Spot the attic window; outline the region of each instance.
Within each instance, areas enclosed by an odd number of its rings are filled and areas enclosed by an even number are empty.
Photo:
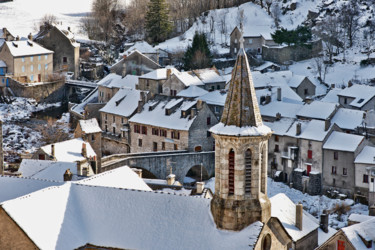
[[[362,103],[364,100],[362,97],[358,102],[358,103]]]

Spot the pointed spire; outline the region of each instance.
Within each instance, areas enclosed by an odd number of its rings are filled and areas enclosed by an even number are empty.
[[[243,47],[243,42],[238,54],[235,66],[232,72],[232,77],[229,88],[221,121],[226,126],[233,125],[237,127],[247,127],[245,126],[259,127],[263,125],[261,116],[252,79],[250,68],[244,48]]]

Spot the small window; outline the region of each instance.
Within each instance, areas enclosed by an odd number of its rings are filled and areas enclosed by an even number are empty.
[[[211,132],[209,131],[207,131],[207,137],[211,137]]]
[[[358,101],[359,104],[363,102],[365,100],[362,98],[359,100]]]
[[[306,87],[304,90],[304,95],[308,95],[308,89]]]
[[[178,150],[178,145],[176,144],[174,144],[174,150]]]
[[[49,69],[48,68],[48,64],[45,64],[45,70]]]
[[[22,57],[22,62],[25,62],[25,57]]]
[[[33,56],[31,56],[30,59],[31,62],[33,62]]]
[[[211,125],[211,117],[207,117],[207,125]]]
[[[138,146],[141,147],[142,147],[142,139],[138,139]]]
[[[117,128],[113,127],[113,134],[117,133],[116,132],[116,129]]]
[[[108,132],[108,125],[105,125],[105,132]]]
[[[38,56],[38,61],[42,60],[41,59],[41,55]]]
[[[67,63],[67,57],[63,57],[63,63]]]
[[[107,114],[105,114],[105,120],[109,119],[108,118]]]
[[[347,98],[344,98],[344,104],[347,104]]]
[[[279,145],[275,144],[274,152],[279,152]]]
[[[124,118],[122,116],[121,121],[121,123],[124,124]]]
[[[336,166],[332,166],[332,171],[331,172],[332,174],[336,174],[336,169],[337,171]]]
[[[308,150],[308,159],[312,159],[312,150]]]
[[[38,64],[38,71],[42,70],[41,69],[41,64]]]
[[[49,59],[48,58],[48,55],[45,55],[45,60]]]
[[[334,160],[338,160],[338,152],[336,151],[334,151]]]
[[[25,72],[25,66],[22,66],[22,72]]]
[[[162,150],[165,150],[165,142],[162,142]]]
[[[33,82],[34,80],[34,75],[31,75],[30,77],[30,81]]]
[[[95,141],[95,137],[93,133],[91,136],[91,140],[94,141]]]
[[[153,151],[156,152],[157,150],[157,142],[153,142]]]
[[[251,44],[253,43],[253,39],[248,39],[248,43]]]
[[[113,116],[113,121],[115,124],[115,116]]]
[[[142,126],[142,134],[148,135],[147,134],[147,127],[146,126]]]
[[[32,64],[30,67],[30,71],[33,72],[33,68],[34,68]]]
[[[279,136],[277,135],[275,135],[275,142],[279,142]]]
[[[347,176],[347,168],[343,168],[343,175],[346,176]]]
[[[364,174],[363,177],[363,183],[368,183],[368,175]]]

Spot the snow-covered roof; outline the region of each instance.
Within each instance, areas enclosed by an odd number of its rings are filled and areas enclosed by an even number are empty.
[[[77,180],[77,176],[78,174],[77,170],[77,166],[75,162],[52,161],[46,160],[23,159],[20,166],[19,170],[22,174],[23,177],[27,177],[35,179],[42,179],[54,181],[64,181],[63,175],[68,168],[73,173],[73,180]]]
[[[303,211],[302,222],[302,230],[300,230],[295,226],[296,222],[296,206],[284,193],[280,193],[270,198],[271,204],[271,216],[278,218],[281,222],[284,228],[295,242],[301,239],[319,227],[319,224],[306,215],[307,212]]]
[[[138,107],[138,102],[140,99],[141,92],[139,90],[135,89],[126,88],[122,88],[112,97],[104,107],[98,111],[117,115],[122,116],[129,117],[135,112]]]
[[[152,190],[134,171],[127,166],[123,166],[112,170],[101,173],[77,182],[77,183],[86,185],[99,186],[110,187],[139,190],[150,191]]]
[[[238,232],[218,230],[213,220],[210,207],[211,200],[202,198],[145,191],[83,185],[69,182],[59,187],[51,187],[18,199],[12,200],[2,204],[4,210],[36,245],[39,249],[75,249],[88,244],[117,248],[134,249],[179,249],[184,246],[193,249],[252,249],[258,241],[259,234],[263,227],[262,222],[256,222]]]
[[[375,218],[372,218],[361,223],[355,224],[341,229],[351,243],[354,247],[356,249],[368,249],[366,245],[364,243],[362,239],[364,239],[368,241],[374,241],[375,239]]]
[[[335,111],[337,107],[338,106],[334,103],[327,103],[319,101],[315,101],[309,104],[305,104],[297,114],[297,116],[324,120],[328,119]]]
[[[292,78],[293,74],[291,71],[281,71],[269,72],[262,74],[262,73],[258,71],[254,71],[253,73],[252,71],[252,75],[254,86],[256,89],[269,87],[270,86],[280,86],[287,85],[288,81]]]
[[[232,125],[225,126],[225,125],[221,122],[210,128],[210,132],[215,133],[213,134],[223,135],[244,136],[260,136],[269,134],[272,132],[270,128],[266,125],[262,125],[257,127],[253,126],[249,126],[239,127]]]
[[[329,131],[329,128],[326,132],[325,129],[325,121],[317,120],[312,119],[314,120],[306,121],[295,121],[289,129],[285,134],[286,135],[291,137],[304,139],[318,141],[323,141],[324,139],[327,135]],[[296,128],[298,123],[302,124],[301,125],[301,134],[299,135],[296,134]]]
[[[271,102],[278,102],[277,99],[277,94],[278,88],[281,88],[281,100],[282,102],[298,104],[302,104],[302,98],[294,91],[288,86],[285,84],[283,84],[279,86],[275,86],[261,89],[256,89],[256,93],[258,100],[259,104],[262,104],[259,99],[263,96],[271,96]]]
[[[269,61],[266,61],[265,63],[259,66],[254,68],[255,71],[261,71],[269,67],[274,66],[280,67],[279,65]]]
[[[354,130],[359,126],[362,124],[364,111],[349,109],[343,108],[339,108],[335,115],[333,117],[331,121],[333,123],[337,124],[340,128],[345,129]]]
[[[367,215],[361,214],[357,214],[353,213],[348,217],[348,221],[350,221],[360,223],[366,221],[370,219],[375,218],[374,216]]]
[[[0,203],[5,202],[3,201],[14,199],[28,194],[48,187],[61,185],[64,183],[62,180],[59,182],[47,180],[35,179],[30,178],[20,177],[0,176]]]
[[[375,147],[369,146],[365,146],[362,150],[357,156],[355,159],[354,163],[370,164],[374,165],[375,163]]]
[[[98,86],[99,85],[109,88],[120,88],[124,87],[133,88],[138,84],[138,80],[139,76],[131,75],[129,75],[129,74],[124,77],[121,76],[114,73],[111,73],[98,82]]]
[[[227,96],[227,92],[225,91],[220,90],[216,90],[214,91],[208,92],[208,93],[199,97],[200,100],[204,101],[208,104],[212,105],[223,106],[225,105],[225,101]]]
[[[128,55],[135,50],[137,50],[142,53],[145,54],[156,54],[157,52],[158,51],[145,41],[138,41],[140,42],[135,42],[134,45],[133,45],[123,53],[120,55]]]
[[[85,120],[79,120],[79,123],[82,131],[87,134],[102,132],[101,128],[100,128],[98,123],[95,117],[91,119]]]
[[[360,144],[364,139],[364,136],[362,136],[350,134],[334,131],[333,131],[326,141],[323,146],[323,149],[338,150],[342,151],[353,152],[357,149]]]
[[[307,76],[297,75],[293,75],[290,79],[288,83],[289,86],[293,88],[298,88],[298,87],[306,77]]]
[[[187,88],[181,91],[177,94],[177,96],[184,97],[199,97],[204,95],[208,93],[208,91],[204,90],[204,89],[194,85],[192,85]]]
[[[85,160],[85,156],[84,158],[81,153],[83,144],[85,144],[86,145],[87,157],[92,157],[96,156],[96,155],[90,144],[84,141],[80,138],[76,138],[69,140],[65,141],[56,143],[54,143],[55,147],[55,157],[57,161],[62,161],[73,162]],[[41,147],[41,148],[45,153],[51,156],[51,144]]]
[[[78,47],[81,45],[75,40],[74,35],[70,30],[69,28],[67,29],[62,26],[63,25],[53,24],[46,24],[48,25],[44,25],[38,34],[34,35],[33,39],[37,41],[37,40],[41,39],[49,33],[54,26],[61,34],[67,38],[74,47]]]
[[[19,41],[9,41],[5,42],[5,43],[9,49],[10,53],[15,57],[27,56],[38,55],[50,54],[54,53],[53,51],[46,49],[38,44],[32,41],[28,40],[23,40]]]
[[[375,87],[372,86],[355,84],[350,87],[343,90],[338,94],[340,96],[354,98],[354,99],[350,104],[351,106],[359,108],[366,104],[369,100],[375,96]]]
[[[333,88],[335,89],[331,89],[321,100],[322,102],[331,103],[335,103],[335,104],[339,103],[338,95],[342,90],[343,89]]]
[[[174,71],[174,73],[173,73],[185,86],[200,85],[204,85],[204,84],[197,76],[189,74],[188,72],[184,72]]]
[[[198,76],[201,81],[205,84],[222,82],[226,82],[226,80],[220,75],[219,75],[215,69],[200,69],[196,70],[193,70],[194,74]]]
[[[141,76],[139,78],[145,79],[158,80],[166,80],[167,78],[167,70],[171,70],[171,73],[175,74],[175,73],[179,72],[178,70],[172,67],[170,68],[165,68],[157,69]]]
[[[4,68],[2,67],[7,67],[6,63],[2,60],[0,60],[0,67],[1,67]],[[0,47],[1,47],[1,46],[0,45]]]
[[[283,102],[273,101],[268,104],[259,106],[262,116],[276,117],[276,114],[279,113],[281,114],[281,117],[296,118],[296,115],[298,112],[303,106],[302,104]]]
[[[272,122],[263,122],[264,124],[265,125],[271,128],[275,135],[279,135],[282,136],[286,134],[286,133],[294,122],[294,119],[286,118],[281,118],[280,120]]]
[[[274,31],[274,26],[273,24],[269,22],[269,18],[265,17],[257,17],[264,22],[261,22],[253,23],[250,25],[244,25],[243,30],[243,36],[246,37],[254,37],[263,36],[266,40],[270,40],[272,39],[271,35]],[[259,15],[263,16],[265,14],[262,12],[257,12],[257,15]]]
[[[194,121],[195,117],[191,119],[189,114],[186,118],[181,117],[181,111],[196,101],[183,100],[183,98],[177,98],[179,99],[171,98],[160,97],[146,103],[143,108],[141,112],[134,115],[129,121],[131,122],[150,125],[158,127],[180,130],[188,130]],[[166,115],[166,108],[171,108],[176,105],[180,105],[174,112],[169,115]]]
[[[76,113],[80,115],[83,115],[84,110],[87,104],[92,103],[98,103],[98,88],[96,88],[84,98],[81,103],[74,105],[71,109],[71,111]]]

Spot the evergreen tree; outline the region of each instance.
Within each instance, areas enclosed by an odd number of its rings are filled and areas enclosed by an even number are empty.
[[[168,6],[165,0],[150,0],[149,5],[148,3],[148,8],[145,19],[146,19],[146,35],[150,42],[154,44],[164,41],[168,36],[172,30],[172,24],[169,20],[169,11]]]
[[[212,55],[208,45],[207,40],[205,34],[203,34],[195,33],[193,40],[192,46],[189,46],[186,51],[184,55],[183,61],[185,70],[196,69],[204,68],[209,67],[212,65]]]
[[[279,44],[285,43],[289,46],[292,44],[299,45],[297,46],[302,46],[312,39],[311,29],[305,26],[299,26],[294,30],[289,30],[282,28],[280,30],[276,30],[275,33],[271,34],[272,37],[275,42]]]

